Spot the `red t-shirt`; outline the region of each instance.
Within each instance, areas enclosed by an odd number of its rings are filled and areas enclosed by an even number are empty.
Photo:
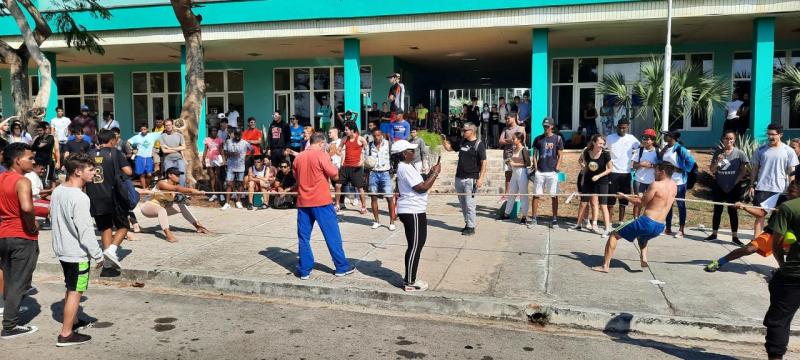
[[[315,207],[329,205],[332,203],[328,178],[338,175],[338,171],[331,161],[330,156],[325,152],[315,149],[308,149],[299,154],[293,162],[293,168],[299,192],[298,198],[297,207]]]
[[[262,138],[262,134],[261,130],[255,129],[249,129],[242,132],[242,139],[246,141],[258,141],[258,144],[251,144],[251,149],[248,153],[248,155],[262,155],[260,145]]]
[[[13,171],[6,171],[0,175],[0,238],[20,238],[34,241],[38,240],[38,233],[28,233],[23,225],[21,215],[19,199],[16,190],[17,181],[25,177]],[[27,195],[32,198],[31,194]]]
[[[359,144],[358,137],[351,141],[348,137],[341,141],[345,142],[345,151],[344,158],[342,166],[347,167],[358,167],[361,163],[361,158],[363,150],[363,145]]]

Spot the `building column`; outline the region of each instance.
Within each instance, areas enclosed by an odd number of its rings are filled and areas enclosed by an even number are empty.
[[[58,106],[58,98],[57,75],[57,60],[56,53],[50,52],[44,52],[45,56],[51,65],[51,90],[49,99],[47,104],[45,117],[44,120],[48,122],[56,116],[56,109]],[[37,78],[41,81],[41,75]],[[98,109],[91,109],[96,111]],[[41,89],[41,83],[40,86]]]
[[[752,75],[750,101],[751,101],[750,130],[754,138],[761,142],[766,141],[766,128],[771,122],[771,117],[773,78],[773,68],[775,25],[775,18],[769,17],[755,19],[753,28]]]
[[[549,97],[550,93],[549,88],[549,56],[548,51],[549,45],[548,38],[549,30],[546,28],[542,29],[533,29],[532,38],[532,62],[531,74],[532,74],[530,95],[531,103],[531,132],[529,142],[535,137],[543,133],[543,129],[540,125],[543,119],[549,115],[548,109],[550,104]]]
[[[354,38],[344,39],[344,89],[345,109],[360,115],[355,123],[359,129],[362,121],[360,117],[361,109],[360,66],[360,40]]]
[[[201,111],[198,121],[198,127],[197,148],[201,154],[204,150],[204,140],[207,135],[206,113],[207,113],[205,96],[202,100]],[[185,45],[181,45],[181,62],[180,66],[181,80],[181,96],[180,100],[182,106],[186,95],[186,80],[187,70],[186,49]]]

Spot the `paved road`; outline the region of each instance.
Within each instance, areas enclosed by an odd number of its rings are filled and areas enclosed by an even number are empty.
[[[567,332],[552,328],[537,329],[525,324],[467,322],[441,318],[414,317],[409,314],[390,314],[339,308],[272,302],[257,298],[231,297],[218,294],[177,292],[165,289],[122,287],[93,283],[83,304],[86,315],[97,319],[97,325],[85,332],[95,337],[92,343],[70,348],[55,348],[54,343],[60,325],[53,317],[61,311],[62,285],[57,277],[38,277],[35,281],[41,291],[24,302],[32,308],[25,316],[41,330],[29,337],[2,342],[1,351],[19,358],[40,359],[112,358],[117,359],[390,359],[579,359],[583,358],[652,359],[725,359],[762,357],[760,345],[690,342],[673,339],[639,339],[621,335]]]

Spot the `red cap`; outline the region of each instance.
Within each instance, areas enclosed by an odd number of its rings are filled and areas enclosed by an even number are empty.
[[[647,129],[643,131],[643,136],[648,136],[654,138],[656,138],[656,132],[652,129]]]

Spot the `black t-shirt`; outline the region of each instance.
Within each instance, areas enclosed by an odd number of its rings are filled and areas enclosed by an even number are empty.
[[[115,214],[121,212],[127,212],[125,208],[127,204],[119,204],[115,195],[116,188],[121,172],[121,168],[128,164],[124,155],[115,148],[103,148],[93,150],[89,153],[93,158],[96,166],[95,175],[92,182],[86,184],[86,192],[90,199],[90,212],[92,216]]]
[[[276,176],[276,181],[280,182],[280,186],[285,189],[293,188],[296,184],[296,180],[294,177],[292,172],[285,174],[281,171],[279,171]]]
[[[285,122],[281,121],[281,123],[273,122],[268,129],[268,133],[269,149],[280,149],[288,147],[290,144],[291,138],[290,140],[291,131],[289,125]]]
[[[769,221],[769,228],[773,230],[773,234],[781,234],[784,238],[784,245],[787,243],[787,233],[791,233],[797,235],[800,231],[800,199],[794,199],[785,202],[779,206],[777,212],[773,213]],[[800,243],[794,241],[789,247],[787,252],[784,246],[785,261],[784,265],[779,270],[779,274],[794,277],[800,277]]]
[[[500,123],[500,116],[498,112],[491,112],[490,117],[490,125],[499,125]]]
[[[79,153],[84,153],[88,152],[91,148],[91,144],[89,142],[81,140],[82,141],[73,140],[69,140],[65,146],[65,152],[69,152],[70,154]]]
[[[34,158],[37,164],[50,164],[53,160],[53,151],[55,140],[53,136],[48,134],[49,135],[40,136],[36,138],[33,142],[33,147],[35,154]]]
[[[469,122],[471,122],[479,126],[479,122],[481,110],[477,105],[475,106],[469,106],[468,109],[466,119]]]
[[[609,152],[605,150],[603,150],[597,159],[593,159],[590,154],[590,151],[587,150],[583,152],[583,159],[586,165],[586,168],[584,176],[584,182],[587,183],[591,182],[594,183],[601,183],[608,180],[608,174],[595,181],[591,178],[607,170],[607,165],[611,160]]]
[[[458,163],[456,173],[456,177],[464,179],[467,178],[478,179],[480,175],[481,161],[486,161],[486,148],[484,143],[477,139],[472,141],[463,140],[459,143],[452,143],[453,149],[459,149]]]
[[[541,172],[554,172],[558,161],[558,151],[563,149],[563,140],[557,133],[546,137],[544,134],[538,136],[534,139],[533,146],[537,153],[537,170]]]

